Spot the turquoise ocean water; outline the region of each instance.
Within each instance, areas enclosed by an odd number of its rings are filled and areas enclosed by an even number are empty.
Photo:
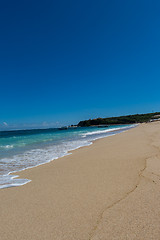
[[[17,173],[14,176],[9,174],[25,169],[30,168],[49,162],[53,160],[69,154],[68,152],[75,149],[92,144],[92,141],[101,138],[113,135],[127,130],[136,126],[137,125],[117,125],[115,126],[110,126],[106,128],[88,127],[70,128],[66,130],[52,129],[23,130],[11,131],[0,131],[0,188],[12,187],[22,185],[27,183],[31,180],[25,179],[16,179]]]

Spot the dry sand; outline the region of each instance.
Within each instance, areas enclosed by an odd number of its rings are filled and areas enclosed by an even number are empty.
[[[156,123],[142,124],[136,128],[130,130],[113,136],[95,141],[91,146],[86,147],[73,151],[73,154],[53,161],[47,164],[31,169],[20,172],[20,177],[31,179],[32,181],[24,186],[5,189],[0,190],[0,239],[3,240],[113,240],[160,240],[160,123]]]

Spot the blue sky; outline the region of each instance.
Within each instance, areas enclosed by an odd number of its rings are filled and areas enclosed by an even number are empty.
[[[8,0],[0,3],[0,129],[38,127],[50,127],[77,123],[83,119],[99,117],[116,116],[126,114],[143,113],[155,111],[160,111],[160,98],[159,94],[160,82],[160,1],[137,0],[131,1],[106,0],[56,1],[37,1],[33,0],[15,1]]]

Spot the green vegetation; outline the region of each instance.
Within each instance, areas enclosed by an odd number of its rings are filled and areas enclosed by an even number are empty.
[[[142,114],[130,115],[117,117],[103,118],[92,119],[81,121],[79,122],[77,126],[84,127],[96,125],[104,125],[121,124],[131,124],[138,123],[149,122],[151,119],[160,117],[160,112],[157,112],[153,113]]]

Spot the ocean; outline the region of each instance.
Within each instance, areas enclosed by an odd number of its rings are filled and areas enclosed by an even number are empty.
[[[94,127],[84,127],[70,128],[62,130],[54,128],[50,129],[19,130],[13,131],[0,131],[0,189],[8,187],[18,186],[23,185],[31,181],[28,179],[16,179],[17,175],[17,172],[28,168],[32,168],[39,165],[44,164],[60,157],[70,154],[69,151],[76,149],[83,146],[87,146],[91,144],[94,140],[105,137],[114,135],[123,131],[129,130],[131,128],[135,127],[136,125],[114,125],[102,128]],[[16,175],[10,175],[10,173],[13,173],[16,172]]]

